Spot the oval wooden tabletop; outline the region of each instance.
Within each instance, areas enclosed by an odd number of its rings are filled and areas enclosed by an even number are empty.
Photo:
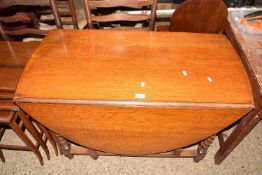
[[[49,33],[32,57],[23,74],[16,92],[16,100],[27,98],[42,99],[94,100],[117,101],[152,102],[178,102],[215,103],[252,104],[252,96],[248,80],[245,71],[239,58],[235,50],[225,36],[213,34],[177,33],[161,32],[113,31],[91,30],[79,31],[73,30],[56,30]]]
[[[49,33],[29,61],[21,78],[15,96],[15,100],[22,109],[40,123],[69,140],[86,147],[107,152],[126,155],[135,155],[152,154],[177,149],[200,141],[219,132],[242,117],[251,110],[253,102],[250,87],[246,74],[239,57],[227,38],[222,35],[209,34],[145,32],[129,31],[113,31],[87,30],[83,31],[71,30],[57,30]]]

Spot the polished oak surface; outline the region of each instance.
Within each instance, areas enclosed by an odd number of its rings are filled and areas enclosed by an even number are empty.
[[[53,131],[78,144],[94,149],[117,154],[132,155],[154,154],[171,150],[192,144],[217,133],[242,117],[253,108],[253,102],[249,84],[245,71],[240,60],[231,44],[223,35],[182,33],[122,31],[109,31],[91,30],[83,31],[57,30],[49,33],[32,57],[27,65],[19,82],[14,100],[24,111]]]
[[[0,41],[0,90],[3,91],[7,91],[14,92],[15,90],[20,77],[27,62],[32,55],[33,51],[36,49],[39,44],[38,42],[27,42],[29,43],[22,42],[18,42]]]
[[[32,55],[35,49],[38,47],[39,43],[40,42],[16,42],[4,41],[0,41],[0,55],[1,53],[0,62],[0,67],[6,66],[21,67],[21,66],[24,67],[29,59]]]
[[[33,55],[29,65],[25,69],[23,76],[16,94],[19,99],[26,97],[41,99],[62,99],[95,100],[118,101],[151,102],[204,102],[234,104],[252,104],[251,93],[247,78],[239,57],[230,43],[223,35],[175,33],[134,32],[120,31],[66,31],[58,30],[50,33],[45,39],[38,50]]]

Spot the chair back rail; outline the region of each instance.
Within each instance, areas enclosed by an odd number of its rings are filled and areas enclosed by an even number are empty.
[[[102,22],[119,21],[141,21],[150,19],[151,18],[147,15],[134,15],[126,13],[122,12],[124,13],[116,13],[107,15],[99,16],[95,16],[91,19],[93,19],[93,21]]]
[[[5,23],[16,22],[20,22],[18,21],[25,23],[30,23],[32,22],[32,18],[31,13],[21,12],[19,12],[14,15],[6,17],[1,17],[0,15],[0,21]]]
[[[35,35],[42,38],[45,34],[46,35],[48,31],[42,30],[39,29],[39,18],[38,20],[34,12],[30,12],[26,11],[25,12],[21,12],[19,8],[11,15],[9,16],[0,16],[0,33],[4,41],[5,40],[11,40],[10,36],[11,37],[14,37],[16,40],[15,36],[31,35]]]
[[[100,8],[117,7],[121,6],[124,7],[141,8],[145,6],[149,6],[153,4],[154,2],[154,0],[136,0],[132,1],[128,0],[116,0],[112,1],[108,0],[103,0],[99,1],[95,0],[90,0],[89,3],[90,8],[96,8],[100,7]]]
[[[49,0],[51,8],[52,8],[53,13],[57,27],[57,28],[62,29],[63,29],[63,25],[73,25],[74,29],[78,29],[79,28],[78,23],[74,1],[72,0]],[[61,16],[64,16],[62,11],[58,8],[58,4],[56,4],[60,1],[67,1],[68,5],[69,5],[70,15],[72,17],[72,21],[69,23],[65,21],[62,21]]]
[[[154,29],[156,14],[157,4],[156,0],[103,0],[99,1],[95,0],[84,0],[84,4],[86,15],[88,26],[88,28],[94,28],[93,22],[103,22],[124,21],[130,21],[134,22],[145,21],[149,21],[148,30],[153,31]],[[99,8],[114,8],[116,7],[124,7],[137,9],[141,9],[143,13],[137,15],[126,13],[128,12],[120,11],[109,14],[104,15],[102,14],[96,15],[92,13],[92,10]],[[143,7],[150,7],[150,9],[151,13],[149,14],[143,12]]]

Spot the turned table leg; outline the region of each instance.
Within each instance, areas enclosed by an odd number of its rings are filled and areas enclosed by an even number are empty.
[[[211,136],[200,143],[197,149],[197,155],[194,159],[195,162],[199,162],[200,161],[206,156],[207,152],[208,149],[213,142],[215,138],[215,136]]]
[[[53,133],[54,137],[54,138],[56,141],[58,145],[59,150],[61,155],[65,155],[64,156],[69,158],[70,159],[74,158],[73,157],[73,154],[70,153],[71,145],[66,139],[61,136],[57,134]]]

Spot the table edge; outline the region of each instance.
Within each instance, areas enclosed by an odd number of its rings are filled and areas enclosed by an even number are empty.
[[[253,103],[247,104],[249,103],[226,103],[204,102],[174,102],[154,101],[150,102],[146,101],[142,101],[120,100],[98,100],[84,99],[86,100],[80,99],[64,99],[58,98],[54,99],[50,98],[28,98],[14,97],[14,102],[17,103],[24,103],[45,104],[55,104],[76,105],[86,105],[107,106],[115,106],[136,107],[154,107],[175,108],[215,108],[222,109],[220,108],[231,109],[254,109],[254,106],[255,107]]]

